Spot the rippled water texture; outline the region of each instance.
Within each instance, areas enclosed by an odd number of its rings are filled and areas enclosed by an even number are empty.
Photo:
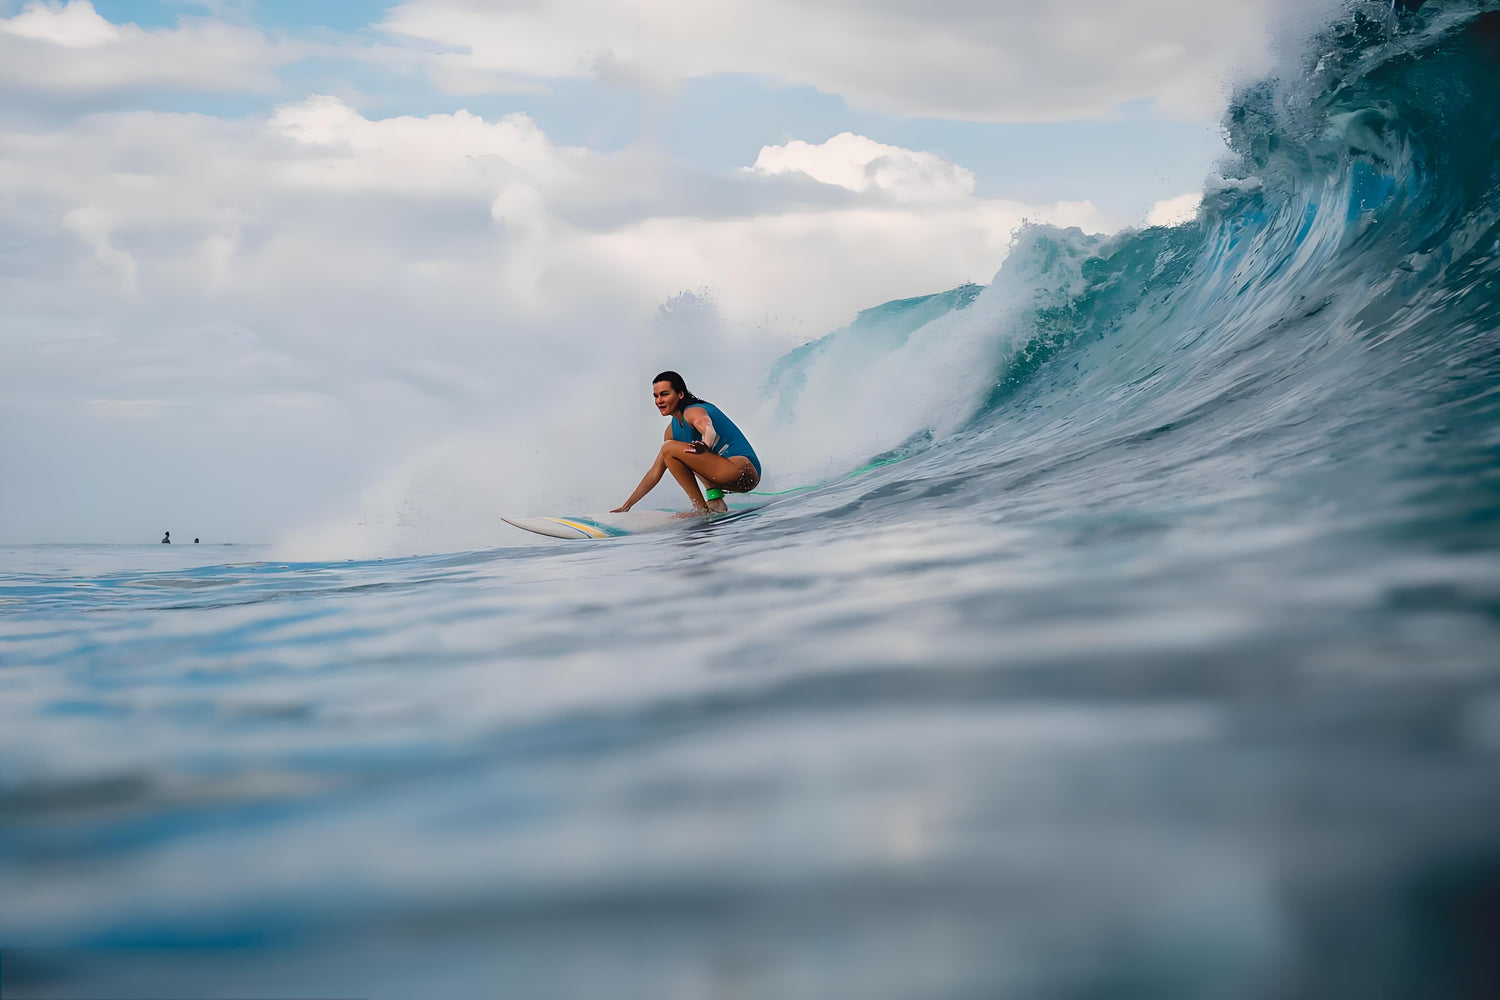
[[[32,547],[0,550],[0,931],[4,996],[837,997],[1470,998],[1500,996],[1500,587],[1500,23],[1490,4],[1427,4],[1412,14],[1371,3],[1311,43],[1308,79],[1241,92],[1226,123],[1241,160],[1192,225],[1103,238],[1028,229],[993,286],[882,308],[781,362],[766,389],[790,420],[833,368],[954,349],[989,366],[962,425],[916,436],[873,468],[730,521],[602,542],[537,543],[498,523],[494,550],[370,562],[282,563],[250,546]]]

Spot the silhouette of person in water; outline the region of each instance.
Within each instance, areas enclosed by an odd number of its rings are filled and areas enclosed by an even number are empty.
[[[198,544],[200,540],[199,538],[195,537],[193,541],[194,541],[194,544]]]
[[[170,532],[165,532],[162,540],[161,541],[162,544],[171,544]]]

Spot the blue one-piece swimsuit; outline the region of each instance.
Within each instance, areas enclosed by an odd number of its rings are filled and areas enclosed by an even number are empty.
[[[704,402],[695,402],[687,406],[684,411],[694,408],[702,408],[707,414],[719,439],[713,448],[714,453],[727,458],[738,456],[746,457],[754,468],[758,478],[761,474],[761,464],[745,436],[736,425],[713,404]],[[701,439],[699,432],[680,418],[673,416],[671,423],[672,438],[680,442],[691,443]]]

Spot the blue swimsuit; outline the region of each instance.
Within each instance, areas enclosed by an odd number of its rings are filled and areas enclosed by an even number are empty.
[[[747,458],[755,469],[757,479],[761,474],[761,464],[745,436],[736,425],[713,404],[700,401],[688,404],[684,411],[696,407],[701,408],[708,414],[718,438],[712,452],[724,457],[742,456]],[[675,415],[671,422],[672,439],[686,443],[702,440],[697,430]]]

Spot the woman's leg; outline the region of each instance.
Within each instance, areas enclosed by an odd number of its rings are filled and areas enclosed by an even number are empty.
[[[760,475],[748,458],[736,457],[730,460],[739,466],[739,477],[732,482],[723,483],[719,484],[720,488],[729,492],[744,493],[752,491],[759,483]]]
[[[718,494],[710,496],[710,491],[719,488],[699,477],[708,508],[713,512],[722,513],[728,512],[728,506],[722,495],[722,491]]]
[[[698,485],[698,477],[716,487],[736,492],[744,492],[754,487],[756,479],[753,468],[744,458],[725,458],[710,452],[694,452],[684,442],[668,441],[662,445],[661,453],[668,470],[683,489],[695,510],[710,510]]]
[[[683,447],[680,442],[667,442],[663,447],[662,451],[667,469],[686,494],[694,510],[707,510],[708,508],[694,471],[684,460],[684,455],[672,454]],[[670,445],[678,444],[678,449],[671,449]]]

